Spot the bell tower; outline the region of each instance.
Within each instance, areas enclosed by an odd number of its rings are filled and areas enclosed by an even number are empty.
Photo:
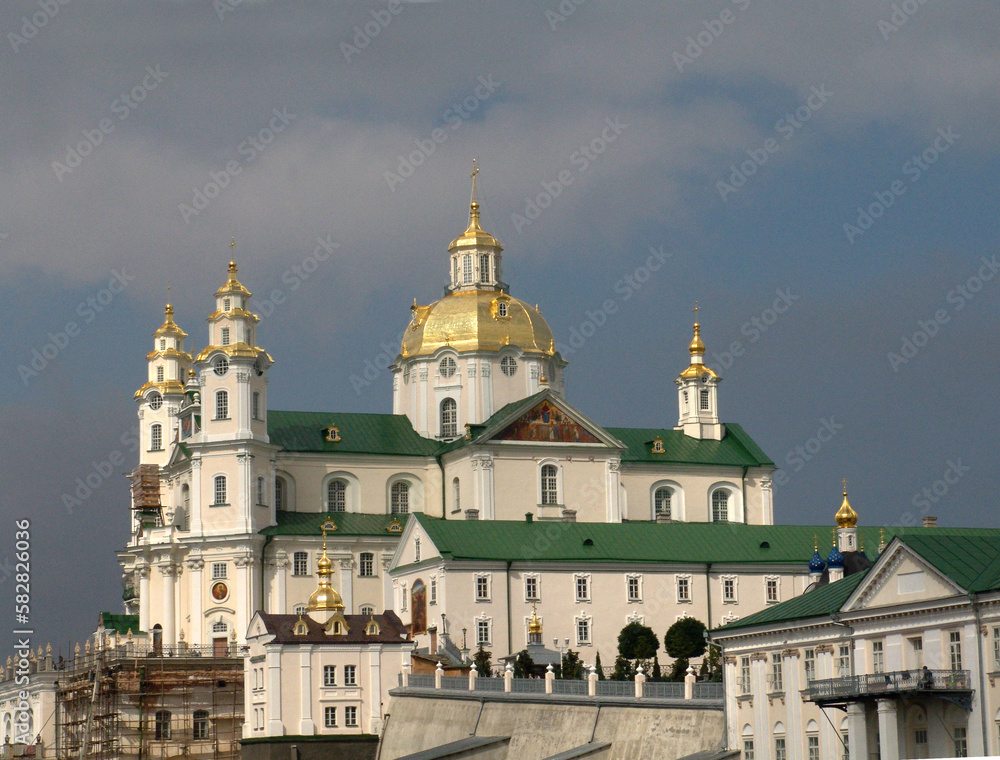
[[[717,389],[721,379],[715,372],[704,364],[705,346],[700,335],[700,324],[695,320],[693,338],[689,346],[690,364],[675,381],[678,387],[679,421],[676,429],[681,430],[688,436],[699,439],[720,440],[725,436],[725,427],[719,422]],[[694,309],[697,321],[698,306],[696,302]]]

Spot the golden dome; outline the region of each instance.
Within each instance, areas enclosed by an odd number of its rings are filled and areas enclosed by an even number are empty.
[[[538,620],[536,611],[533,605],[533,612],[531,620],[529,622],[529,634],[542,634],[542,623]]]
[[[228,276],[228,280],[220,289],[216,291],[216,296],[236,294],[249,298],[252,294],[237,280],[237,268],[235,260],[229,261]]]
[[[694,330],[693,338],[689,346],[689,351],[692,357],[691,362],[688,368],[681,372],[680,378],[684,379],[689,378],[698,378],[705,374],[715,379],[719,379],[718,375],[711,369],[704,364],[702,358],[705,351],[705,345],[700,336],[700,324],[696,321],[693,326]],[[695,311],[699,308],[696,304]]]
[[[502,246],[496,238],[483,230],[480,224],[479,204],[474,199],[470,205],[470,222],[465,232],[449,244],[448,250],[452,251],[461,247],[493,247],[499,250],[503,250]]]
[[[454,291],[430,306],[413,306],[413,319],[404,334],[400,353],[406,357],[431,354],[448,345],[458,351],[488,350],[497,351],[508,344],[529,352],[549,354],[554,345],[554,337],[548,325],[537,309],[500,291]],[[507,316],[501,316],[498,306],[505,302]]]
[[[163,325],[154,332],[154,337],[161,337],[169,335],[181,338],[187,337],[187,335],[175,322],[173,317],[174,311],[171,304],[167,303],[165,307],[165,317]]]
[[[836,524],[841,528],[856,527],[858,519],[858,515],[849,503],[848,498],[845,479],[844,484],[843,499],[842,503],[835,516]]]
[[[321,556],[317,562],[317,574],[319,578],[318,586],[309,599],[307,605],[307,611],[343,611],[345,607],[341,596],[332,586],[330,581],[333,563],[327,555],[326,544],[326,529],[336,529],[327,527],[333,524],[329,520],[323,524],[323,543]]]
[[[694,335],[689,347],[689,352],[692,354],[704,354],[705,346],[700,336],[700,324],[696,321],[693,326],[694,328]]]

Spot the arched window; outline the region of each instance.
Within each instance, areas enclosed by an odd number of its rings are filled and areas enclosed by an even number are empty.
[[[440,411],[441,437],[452,438],[457,436],[457,404],[455,400],[451,398],[447,398],[442,401]]]
[[[327,487],[327,510],[330,512],[346,512],[347,481],[338,478],[329,481]]]
[[[370,616],[374,614],[374,609],[375,609],[373,605],[366,604],[361,606],[359,609],[359,614],[366,615]]]
[[[158,740],[169,740],[171,737],[171,713],[166,710],[160,710],[155,712],[155,727],[154,738]]]
[[[729,493],[726,489],[718,488],[712,494],[712,522],[728,522]]]
[[[192,737],[196,740],[205,740],[209,738],[209,712],[205,710],[196,710],[193,714],[193,732]]]
[[[150,428],[150,451],[163,451],[162,425],[160,423],[154,423]]]
[[[260,391],[254,391],[252,395],[252,418],[256,420],[261,420],[260,411]]]
[[[556,505],[559,503],[558,496],[558,470],[556,466],[551,464],[547,464],[542,466],[540,474],[541,496],[541,505]]]
[[[213,505],[223,505],[227,504],[227,480],[225,475],[217,475],[214,479],[214,500]]]
[[[673,489],[666,486],[662,486],[657,488],[654,494],[654,513],[656,517],[662,517],[666,519],[671,519],[672,514],[671,510],[672,504]]]
[[[287,508],[287,486],[284,478],[276,477],[275,482],[275,507],[279,510],[283,510]]]
[[[700,389],[700,410],[707,411],[710,409],[709,389]]]
[[[215,399],[215,419],[220,420],[224,420],[229,418],[228,393],[226,390],[220,390],[216,392]]]
[[[460,511],[461,507],[460,481],[457,477],[453,479],[453,511]]]
[[[409,495],[410,487],[408,482],[404,481],[396,481],[391,487],[391,492],[390,505],[392,514],[405,514],[409,512]]]

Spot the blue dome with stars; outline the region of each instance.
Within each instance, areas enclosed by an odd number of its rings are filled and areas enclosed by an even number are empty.
[[[833,546],[829,554],[828,554],[826,562],[828,567],[836,567],[843,568],[844,564],[844,557],[837,547]]]
[[[826,564],[819,553],[817,548],[814,552],[814,554],[808,564],[808,566],[810,573],[822,573],[826,566]]]

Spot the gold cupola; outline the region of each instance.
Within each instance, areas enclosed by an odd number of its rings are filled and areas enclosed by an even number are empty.
[[[537,616],[536,604],[532,604],[532,615],[528,627],[528,644],[542,644],[542,625]]]
[[[322,555],[317,562],[318,587],[309,598],[306,609],[308,613],[324,611],[335,612],[341,612],[345,609],[341,595],[332,586],[331,581],[333,564],[327,553],[326,539],[328,530],[336,530],[336,525],[328,518],[321,527],[323,535]]]
[[[858,515],[849,503],[845,478],[843,481],[843,501],[835,516],[836,523],[839,528],[852,528],[856,527],[858,519]]]
[[[479,171],[475,158],[473,162],[472,183],[472,191],[470,203],[470,213],[469,224],[466,230],[449,244],[448,248],[449,252],[453,252],[457,249],[471,247],[484,247],[494,249],[498,252],[504,249],[497,239],[483,230],[480,224],[480,215],[476,189],[476,182]]]
[[[700,334],[700,324],[697,320],[697,312],[700,308],[696,303],[694,309],[696,316],[696,320],[693,325],[693,337],[688,347],[690,355],[690,363],[688,368],[681,372],[680,378],[698,378],[705,374],[714,379],[719,379],[718,375],[710,368],[704,364],[705,345]]]

